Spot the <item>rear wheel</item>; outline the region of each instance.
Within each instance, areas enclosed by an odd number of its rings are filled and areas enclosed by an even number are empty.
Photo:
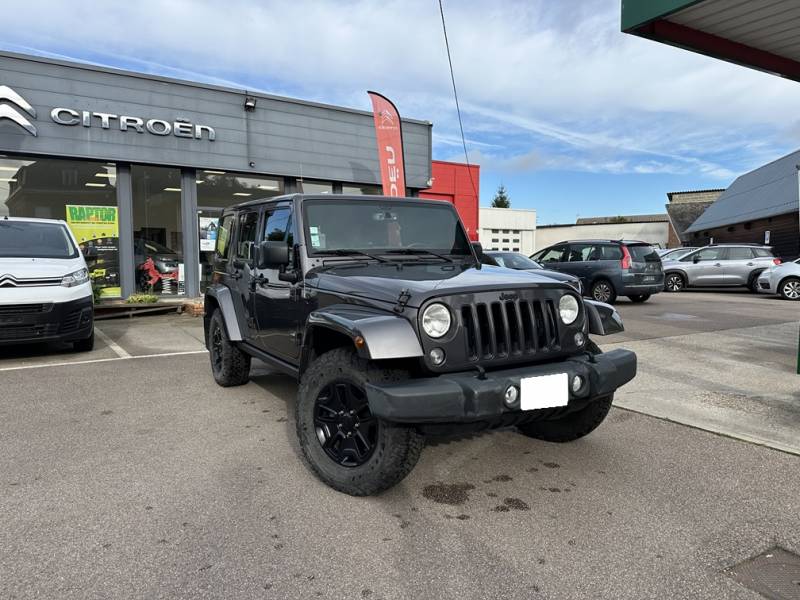
[[[683,290],[686,286],[686,281],[683,275],[679,273],[668,273],[665,279],[665,291],[670,292],[679,292]]]
[[[796,301],[800,299],[800,278],[790,277],[780,282],[778,289],[780,294],[783,299]]]
[[[590,294],[593,299],[597,301],[612,304],[615,302],[617,295],[613,285],[611,282],[605,279],[601,279],[594,282],[591,287]]]
[[[749,278],[747,287],[754,293],[758,293],[758,281],[759,275],[763,272],[761,271],[751,274],[750,278]]]
[[[209,352],[213,377],[217,384],[224,387],[243,385],[248,382],[251,363],[251,357],[245,353],[230,341],[226,332],[220,309],[215,309],[209,321],[208,339],[209,345]]]
[[[637,295],[629,295],[628,298],[634,303],[643,303],[647,301],[651,296],[650,294],[641,294]]]
[[[383,368],[359,357],[348,348],[338,348],[319,356],[302,376],[299,389],[296,410],[296,426],[299,443],[306,461],[313,473],[322,481],[338,491],[355,496],[363,496],[377,494],[397,484],[413,469],[419,459],[425,440],[414,428],[390,425],[371,414],[366,393],[366,384],[371,383],[401,381],[409,376],[404,370]]]

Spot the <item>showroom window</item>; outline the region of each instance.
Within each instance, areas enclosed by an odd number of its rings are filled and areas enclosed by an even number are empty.
[[[382,187],[373,185],[345,185],[342,186],[342,194],[349,195],[383,195]]]
[[[333,182],[306,180],[302,180],[302,179],[297,182],[299,192],[306,194],[333,194]]]
[[[118,220],[115,164],[111,163],[0,155],[0,216],[43,218],[65,220],[84,251],[91,247],[97,250],[89,253],[87,261],[96,299],[120,297],[118,242],[119,224]]]
[[[213,258],[219,223],[219,218],[223,209],[242,202],[284,194],[284,182],[282,178],[250,176],[218,170],[196,170],[198,216],[200,280],[200,288],[203,293],[211,281],[213,269]]]
[[[170,296],[184,295],[185,267],[183,256],[183,226],[181,216],[181,204],[180,169],[148,166],[132,166],[134,260],[137,292]]]

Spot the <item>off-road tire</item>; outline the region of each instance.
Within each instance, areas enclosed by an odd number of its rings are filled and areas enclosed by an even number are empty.
[[[668,273],[665,278],[665,282],[664,289],[666,292],[675,293],[683,291],[686,287],[686,279],[681,273]]]
[[[390,488],[404,479],[417,463],[424,445],[424,438],[415,428],[393,425],[379,420],[377,443],[372,455],[360,466],[349,467],[338,464],[325,453],[317,437],[314,421],[314,413],[317,398],[324,387],[334,381],[340,380],[354,384],[362,388],[368,383],[385,383],[402,381],[410,377],[405,370],[384,368],[359,357],[350,348],[337,348],[321,355],[314,360],[301,378],[296,406],[296,428],[299,444],[306,462],[310,469],[321,481],[340,492],[355,496],[365,496],[377,494]]]
[[[579,411],[569,413],[560,419],[537,421],[518,426],[519,431],[529,437],[551,442],[564,443],[576,440],[589,434],[601,424],[607,415],[613,402],[613,394],[595,400]],[[593,340],[588,340],[585,350],[592,354],[602,354],[602,351]]]
[[[77,352],[88,352],[94,350],[95,334],[93,329],[91,335],[87,338],[73,342],[73,350]]]
[[[629,295],[628,297],[631,302],[636,303],[643,303],[647,301],[651,296],[651,294],[639,294],[637,295]]]
[[[609,304],[614,304],[617,298],[617,293],[612,283],[607,279],[597,279],[592,285],[589,291],[589,295],[591,299]]]
[[[788,277],[780,282],[778,287],[778,291],[782,298],[786,300],[795,301],[800,300],[800,297],[792,297],[790,290],[794,289],[792,285],[800,285],[800,278],[794,277]]]
[[[208,340],[209,346],[209,354],[213,378],[217,384],[223,387],[229,387],[242,385],[248,382],[251,363],[251,357],[231,342],[226,331],[221,311],[217,307],[209,320]],[[219,333],[219,347],[215,346],[215,337]]]

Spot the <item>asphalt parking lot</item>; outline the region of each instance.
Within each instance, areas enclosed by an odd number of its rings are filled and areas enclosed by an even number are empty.
[[[86,355],[35,348],[0,349],[0,489],[0,598],[89,598],[760,598],[725,573],[733,565],[777,545],[800,554],[800,459],[792,450],[800,447],[800,377],[795,375],[798,305],[739,292],[658,295],[645,305],[618,303],[628,331],[602,341],[607,348],[618,344],[638,351],[640,376],[619,394],[609,419],[589,437],[566,446],[533,441],[510,430],[453,441],[432,440],[410,477],[378,498],[343,497],[317,481],[302,465],[293,432],[294,382],[258,366],[247,386],[223,390],[213,384],[204,352],[200,319],[176,316],[101,322],[97,349]]]

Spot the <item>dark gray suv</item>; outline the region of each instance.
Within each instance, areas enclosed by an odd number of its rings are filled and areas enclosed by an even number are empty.
[[[661,261],[655,249],[645,242],[637,241],[602,240],[577,240],[560,242],[536,253],[530,257],[546,268],[576,276],[581,280],[585,295],[597,301],[613,304],[619,296],[626,296],[633,302],[639,303],[647,301],[651,295],[663,291],[664,277]]]

